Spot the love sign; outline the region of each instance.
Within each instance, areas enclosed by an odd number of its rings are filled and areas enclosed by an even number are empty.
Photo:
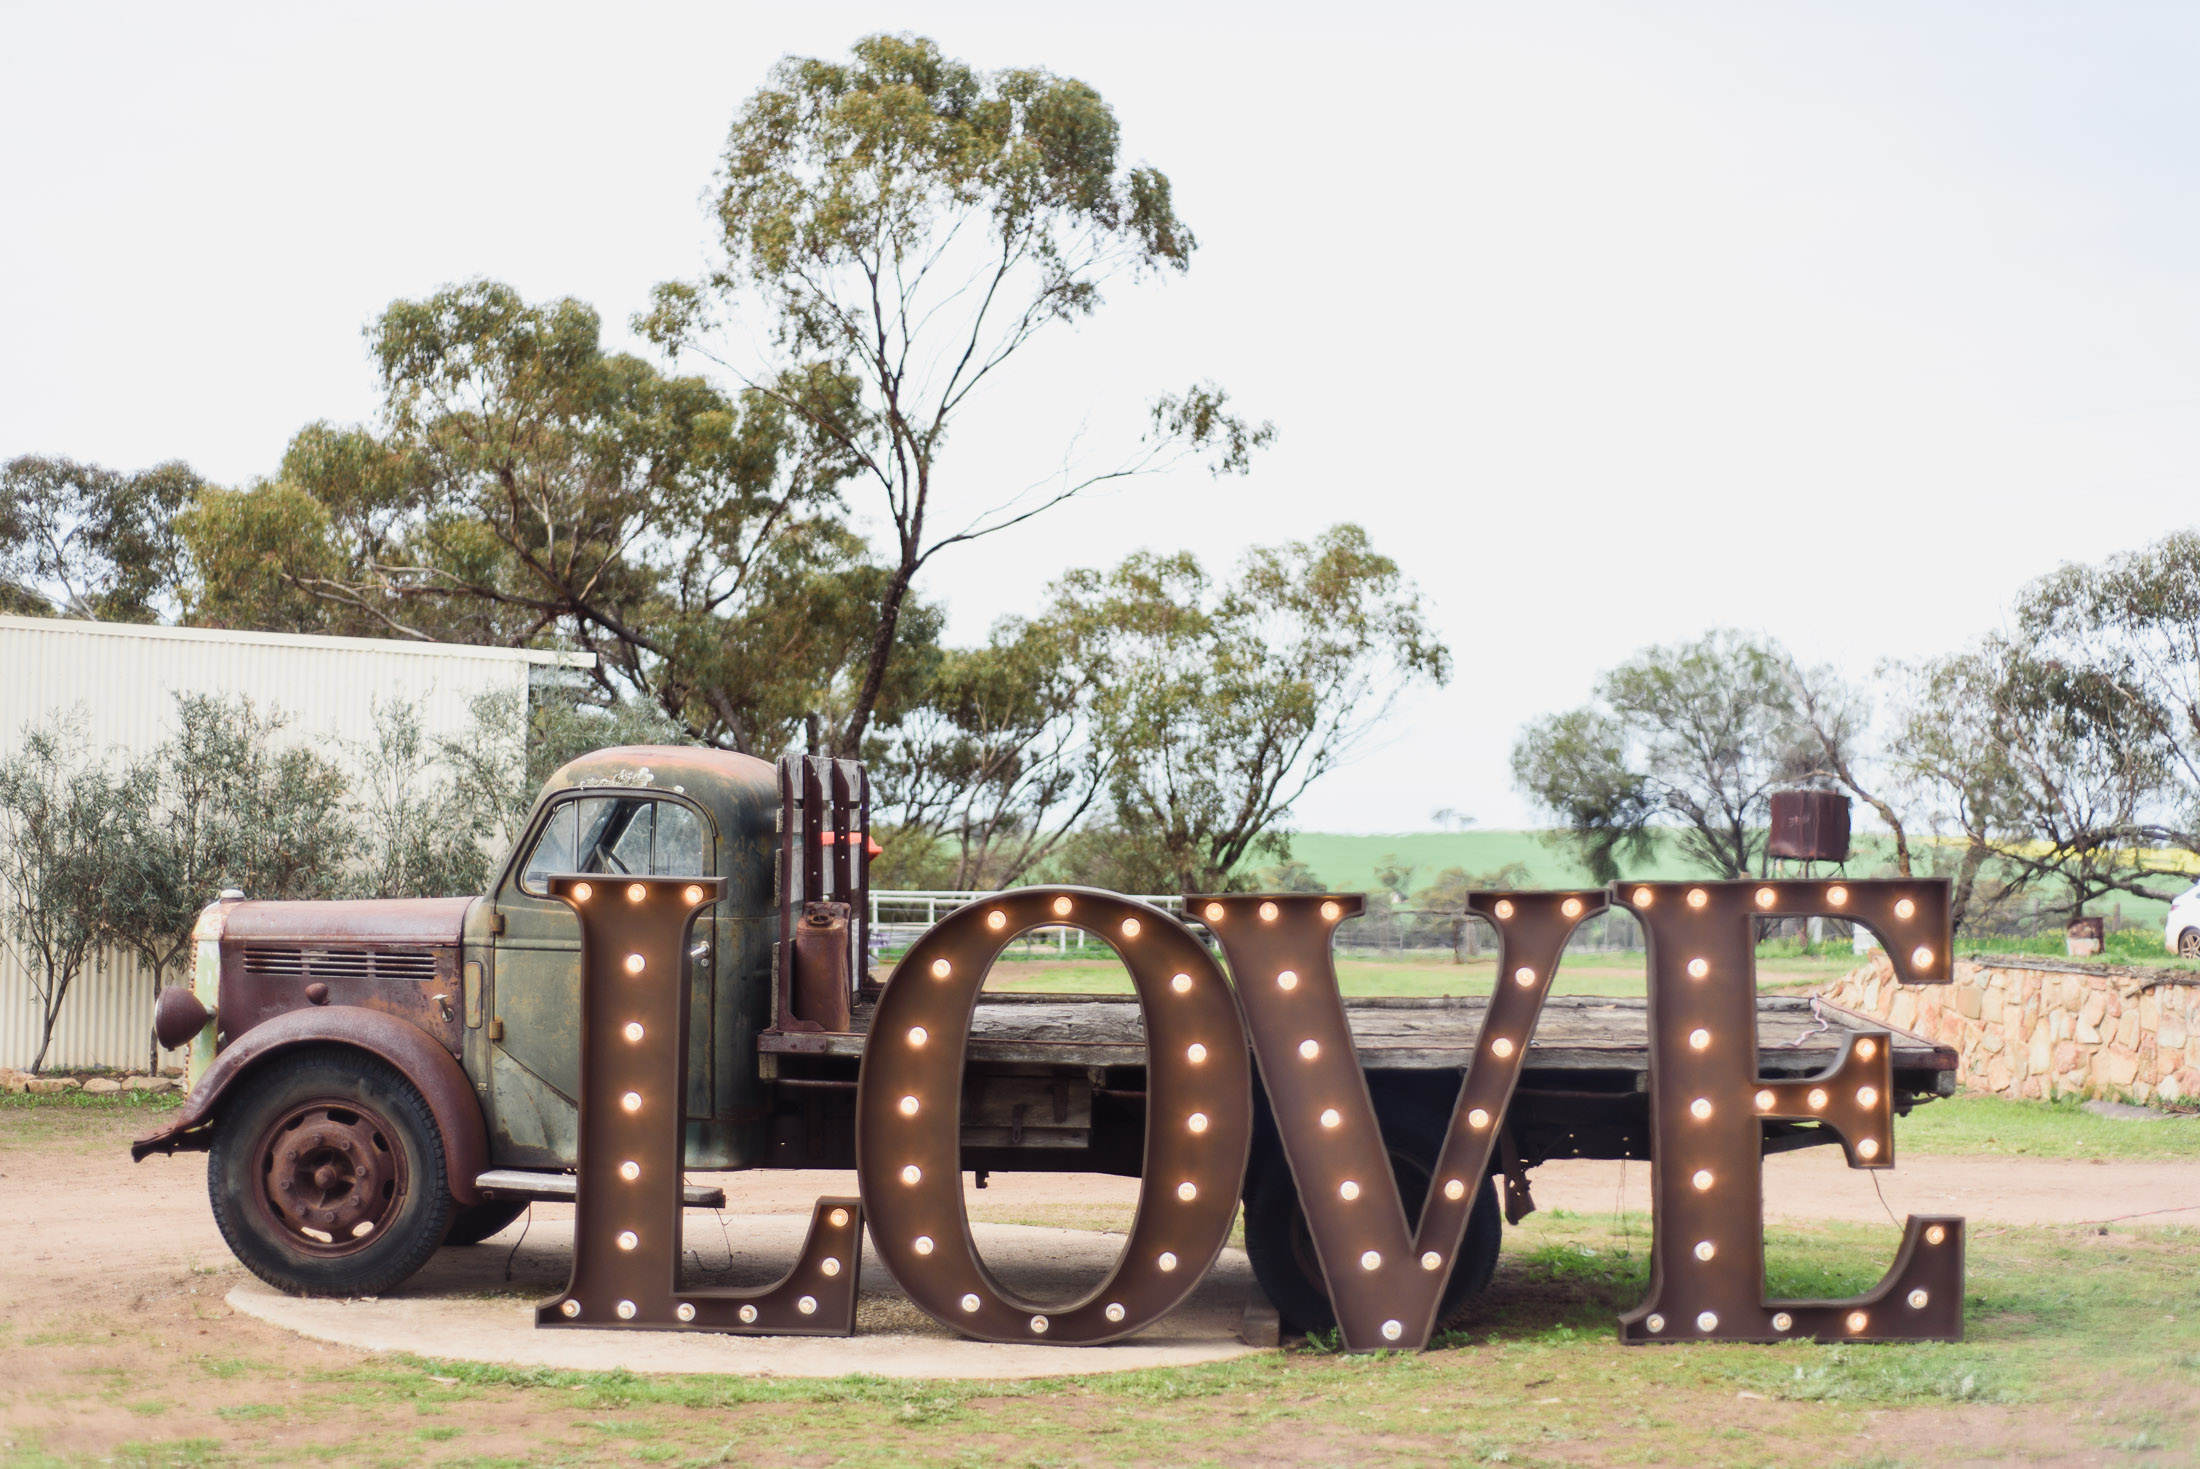
[[[1335,928],[1362,910],[1358,896],[1224,894],[1186,900],[1228,960],[1228,973],[1179,917],[1117,894],[1076,887],[1020,888],[963,908],[925,933],[902,958],[871,1016],[857,1087],[856,1157],[861,1199],[820,1199],[800,1259],[782,1280],[763,1290],[681,1289],[678,1274],[688,989],[678,965],[693,916],[722,894],[719,879],[554,878],[550,889],[574,908],[583,932],[583,1052],[575,1259],[569,1288],[539,1310],[540,1325],[823,1334],[852,1332],[864,1229],[911,1300],[942,1323],[979,1340],[1091,1345],[1139,1332],[1181,1304],[1230,1237],[1253,1141],[1255,1079],[1264,1088],[1347,1350],[1425,1347],[1556,969],[1573,928],[1615,905],[1635,915],[1648,937],[1653,1269],[1648,1297],[1619,1322],[1624,1342],[1953,1339],[1962,1334],[1962,1220],[1912,1217],[1894,1263],[1873,1291],[1839,1302],[1764,1299],[1761,1144],[1763,1122],[1813,1122],[1835,1133],[1852,1168],[1892,1167],[1892,1053],[1887,1032],[1855,1032],[1832,1067],[1806,1078],[1759,1077],[1754,959],[1758,921],[1820,914],[1853,920],[1880,935],[1904,983],[1943,983],[1950,977],[1947,884],[1907,881],[1615,884],[1609,891],[1479,893],[1468,902],[1499,934],[1498,975],[1418,1219],[1406,1217],[1331,965]],[[1144,1165],[1134,1222],[1115,1266],[1088,1294],[1066,1304],[1022,1300],[993,1277],[976,1247],[962,1201],[959,1103],[968,1030],[990,965],[1024,932],[1064,925],[1098,934],[1121,955],[1139,995],[1147,1046]]]

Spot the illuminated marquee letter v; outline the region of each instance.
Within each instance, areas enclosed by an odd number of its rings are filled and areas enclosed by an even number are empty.
[[[557,876],[548,886],[578,914],[582,938],[581,1091],[573,1266],[567,1291],[538,1307],[538,1325],[711,1331],[740,1334],[847,1335],[853,1330],[863,1222],[857,1199],[819,1199],[800,1258],[781,1281],[759,1290],[679,1287],[689,984],[681,961],[695,912],[724,896],[724,879]]]
[[[1361,909],[1359,897],[1217,895],[1191,898],[1187,903],[1215,933],[1227,954],[1282,1142],[1346,1348],[1357,1351],[1426,1346],[1564,943],[1576,924],[1605,909],[1602,893],[1475,893],[1469,904],[1494,922],[1500,937],[1499,974],[1416,1227],[1411,1234],[1336,983],[1330,953],[1335,926]]]
[[[1652,1275],[1646,1301],[1621,1318],[1621,1340],[1632,1344],[1681,1340],[1954,1340],[1962,1334],[1962,1219],[1910,1217],[1896,1260],[1875,1290],[1846,1301],[1766,1301],[1762,1227],[1762,1134],[1764,1121],[1813,1122],[1835,1132],[1853,1168],[1892,1166],[1892,1039],[1886,1032],[1850,1033],[1833,1065],[1815,1074],[1759,1077],[1754,923],[1759,917],[1835,916],[1861,922],[1881,936],[1900,982],[1944,983],[1952,976],[1947,882],[1875,880],[1615,884],[1612,896],[1637,916],[1647,933],[1653,1190]]]

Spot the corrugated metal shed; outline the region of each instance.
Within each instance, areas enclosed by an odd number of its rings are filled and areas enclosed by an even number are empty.
[[[472,700],[489,691],[525,692],[535,669],[590,667],[590,655],[390,640],[306,636],[0,616],[0,754],[13,753],[26,727],[63,710],[80,709],[92,744],[120,757],[148,753],[172,733],[175,694],[245,694],[263,710],[278,709],[289,719],[285,737],[313,743],[331,758],[350,766],[345,743],[369,736],[375,702],[402,699],[414,703],[430,736],[454,735],[465,729]],[[152,991],[133,958],[120,952],[101,955],[70,991],[47,1067],[144,1067]],[[0,1066],[26,1066],[38,1046],[38,1015],[28,978],[11,943],[0,944]]]

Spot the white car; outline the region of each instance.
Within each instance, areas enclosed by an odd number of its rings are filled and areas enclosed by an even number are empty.
[[[2200,958],[2200,883],[2173,900],[2168,910],[2165,925],[2165,944],[2171,952],[2185,958]]]

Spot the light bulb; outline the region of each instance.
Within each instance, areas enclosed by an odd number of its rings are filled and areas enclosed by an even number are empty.
[[[560,1304],[560,1312],[569,1319],[576,1318],[581,1314],[581,1306],[577,1300],[569,1299]]]
[[[1479,1108],[1470,1109],[1467,1119],[1471,1127],[1478,1130],[1486,1127],[1489,1123],[1489,1114],[1485,1109]]]
[[[1036,1334],[1043,1334],[1047,1331],[1049,1324],[1048,1318],[1043,1315],[1034,1315],[1030,1320],[1030,1328]]]
[[[1345,1180],[1339,1186],[1339,1196],[1346,1201],[1355,1201],[1360,1195],[1361,1191],[1360,1186],[1355,1180]]]
[[[1141,923],[1136,917],[1124,919],[1121,925],[1121,931],[1126,938],[1136,938],[1141,931]]]
[[[841,1270],[841,1263],[837,1257],[827,1257],[820,1262],[820,1270],[827,1277],[836,1277]]]
[[[1509,919],[1513,916],[1515,909],[1512,901],[1500,899],[1494,906],[1493,911],[1495,916],[1502,920]]]
[[[622,1300],[617,1303],[616,1313],[620,1319],[630,1320],[635,1317],[637,1309],[634,1303],[630,1300]]]
[[[1258,911],[1260,917],[1263,921],[1272,922],[1277,918],[1280,910],[1274,902],[1264,901],[1260,906]]]
[[[831,1225],[836,1228],[845,1228],[849,1222],[849,1212],[844,1208],[834,1208],[828,1216]]]
[[[1697,1243],[1693,1252],[1698,1260],[1707,1262],[1713,1259],[1716,1253],[1715,1245],[1709,1240]]]
[[[739,1308],[738,1315],[740,1320],[745,1324],[754,1324],[758,1319],[759,1314],[758,1309],[754,1304],[744,1304]]]
[[[1714,1180],[1712,1173],[1706,1169],[1698,1169],[1692,1176],[1691,1182],[1698,1191],[1707,1191],[1712,1187]]]
[[[805,1295],[797,1301],[797,1309],[804,1315],[814,1314],[817,1309],[817,1302],[815,1296]]]
[[[1444,1186],[1444,1191],[1446,1198],[1455,1201],[1464,1197],[1466,1190],[1466,1186],[1463,1180],[1454,1178],[1447,1181]]]
[[[1868,1317],[1863,1311],[1856,1311],[1849,1314],[1846,1319],[1845,1323],[1849,1332],[1856,1333],[1864,1331],[1868,1324]]]
[[[643,1039],[645,1032],[643,1026],[637,1022],[629,1022],[624,1028],[624,1036],[631,1043],[638,1043]]]
[[[920,1106],[918,1098],[913,1095],[906,1095],[899,1101],[899,1109],[904,1116],[914,1116],[918,1113]]]
[[[641,953],[629,953],[624,962],[624,967],[629,974],[637,975],[643,972],[647,962]]]
[[[1210,922],[1219,921],[1225,916],[1225,910],[1222,904],[1216,903],[1208,903],[1203,910],[1203,916]]]
[[[1294,971],[1286,969],[1279,972],[1276,982],[1279,988],[1285,991],[1289,991],[1295,988],[1298,982],[1298,977]]]
[[[1057,916],[1068,916],[1072,910],[1073,905],[1071,899],[1066,896],[1059,896],[1053,900],[1052,909]]]
[[[640,903],[647,897],[647,889],[643,884],[633,883],[627,886],[626,895],[630,902]]]
[[[1403,1331],[1403,1327],[1400,1321],[1393,1319],[1385,1321],[1382,1325],[1381,1330],[1385,1339],[1395,1341],[1401,1338]]]
[[[1760,887],[1755,894],[1755,901],[1760,908],[1769,908],[1774,905],[1777,896],[1774,890],[1768,887]]]
[[[1692,1049],[1701,1050],[1707,1048],[1711,1041],[1711,1036],[1707,1029],[1698,1028],[1691,1031],[1688,1037],[1688,1043]]]
[[[1854,1051],[1858,1058],[1864,1060],[1871,1060],[1876,1053],[1877,1047],[1876,1043],[1872,1038],[1866,1037],[1855,1042]]]
[[[1916,909],[1914,902],[1908,898],[1901,898],[1894,904],[1894,912],[1898,918],[1906,920],[1914,916]]]
[[[975,1293],[964,1295],[960,1301],[961,1309],[967,1313],[975,1313],[980,1307],[981,1303],[980,1299]]]
[[[1829,905],[1837,907],[1845,906],[1848,899],[1848,891],[1844,886],[1836,885],[1828,889],[1826,895]]]
[[[1198,1190],[1193,1182],[1187,1180],[1180,1183],[1176,1191],[1180,1200],[1190,1202],[1196,1199]]]
[[[1501,1036],[1492,1040],[1490,1047],[1493,1054],[1500,1059],[1510,1058],[1515,1049],[1513,1041],[1506,1037]]]
[[[1909,1305],[1914,1309],[1922,1309],[1928,1304],[1929,1298],[1928,1292],[1922,1288],[1910,1291],[1906,1299]]]
[[[935,1241],[929,1235],[919,1235],[912,1242],[912,1246],[917,1254],[927,1256],[934,1252]]]
[[[1876,1138],[1866,1137],[1856,1143],[1856,1150],[1859,1156],[1868,1161],[1876,1158],[1880,1150],[1880,1146]]]
[[[689,905],[696,905],[703,901],[705,894],[703,889],[697,885],[690,885],[683,889],[683,899]]]
[[[1920,946],[1914,949],[1911,957],[1914,966],[1921,969],[1931,967],[1934,958],[1933,951],[1928,947]]]
[[[1201,1043],[1195,1042],[1187,1047],[1186,1055],[1189,1062],[1196,1064],[1203,1062],[1208,1054],[1207,1048]]]
[[[1301,1042],[1298,1048],[1299,1053],[1304,1059],[1312,1060],[1318,1057],[1320,1050],[1318,1042],[1310,1038]]]
[[[1925,1239],[1929,1244],[1938,1245],[1944,1242],[1947,1233],[1943,1226],[1936,1224],[1928,1227],[1925,1233]]]
[[[1644,1323],[1647,1330],[1652,1334],[1662,1333],[1666,1322],[1661,1314],[1653,1313],[1646,1317]]]
[[[1755,1106],[1761,1111],[1769,1111],[1775,1104],[1776,1098],[1770,1090],[1759,1090],[1754,1097]]]
[[[989,928],[997,931],[1005,927],[1007,920],[1006,912],[996,909],[988,912],[986,921]]]
[[[1691,958],[1687,965],[1687,972],[1692,978],[1699,979],[1706,977],[1709,971],[1709,966],[1707,960],[1701,957]]]
[[[1781,1311],[1774,1314],[1771,1319],[1771,1324],[1776,1331],[1785,1332],[1791,1329],[1793,1324],[1793,1319],[1789,1312]]]
[[[571,893],[576,902],[588,902],[593,894],[592,884],[582,882],[575,885]]]
[[[616,1243],[621,1250],[632,1251],[638,1247],[638,1235],[632,1231],[623,1231],[617,1236]]]
[[[933,977],[940,979],[948,978],[952,971],[950,960],[943,958],[934,960],[930,967]]]
[[[1178,993],[1188,993],[1192,987],[1192,979],[1188,974],[1181,973],[1174,975],[1171,981],[1172,988]]]
[[[692,1303],[682,1302],[676,1308],[676,1317],[683,1323],[692,1322],[696,1316],[696,1309]]]
[[[1320,912],[1323,918],[1328,921],[1335,922],[1340,916],[1342,911],[1340,905],[1333,901],[1325,901],[1321,906]]]
[[[1533,969],[1525,965],[1516,970],[1514,977],[1516,983],[1523,987],[1533,986],[1536,982],[1536,975]]]
[[[1562,914],[1568,918],[1576,918],[1583,912],[1584,906],[1581,900],[1572,896],[1563,901],[1561,908]]]
[[[1324,1109],[1319,1118],[1322,1127],[1333,1129],[1341,1125],[1341,1113],[1335,1108]]]
[[[1112,1323],[1119,1323],[1125,1319],[1127,1313],[1124,1306],[1120,1303],[1110,1303],[1105,1308],[1106,1319]]]
[[[1700,1331],[1707,1333],[1714,1331],[1718,1325],[1718,1319],[1715,1313],[1707,1310],[1699,1314],[1696,1323]]]
[[[636,1160],[626,1160],[620,1166],[619,1171],[622,1178],[627,1181],[635,1181],[640,1175],[640,1166]]]
[[[1822,1088],[1814,1088],[1807,1094],[1807,1103],[1812,1110],[1821,1110],[1828,1104],[1829,1094]]]
[[[922,1175],[921,1169],[916,1165],[912,1164],[904,1167],[901,1171],[901,1178],[905,1185],[914,1185],[920,1182]]]
[[[630,1091],[623,1095],[621,1102],[622,1107],[629,1113],[637,1112],[641,1108],[643,1099],[639,1093]]]
[[[1442,1259],[1440,1253],[1432,1250],[1424,1253],[1421,1257],[1420,1262],[1424,1270],[1433,1272],[1441,1267]]]
[[[1859,1087],[1856,1096],[1857,1103],[1861,1106],[1867,1108],[1875,1106],[1878,1099],[1878,1094],[1875,1088],[1870,1086]]]
[[[1364,1271],[1373,1271],[1379,1269],[1383,1260],[1379,1252],[1369,1249],[1361,1255],[1360,1263]]]
[[[1648,907],[1654,898],[1651,888],[1637,886],[1632,895],[1632,899],[1635,906],[1640,907]]]
[[[1698,1098],[1693,1100],[1690,1106],[1691,1115],[1700,1120],[1708,1119],[1712,1114],[1713,1108],[1708,1098]]]
[[[1708,893],[1703,888],[1691,888],[1688,893],[1686,901],[1690,907],[1700,909],[1706,906],[1708,902]]]
[[[913,1047],[921,1048],[926,1042],[928,1038],[928,1031],[922,1026],[911,1027],[907,1035],[908,1043]]]
[[[1173,1272],[1178,1263],[1178,1257],[1172,1252],[1164,1251],[1157,1258],[1157,1264],[1159,1269],[1164,1272]]]
[[[1193,1112],[1187,1117],[1187,1126],[1190,1131],[1196,1134],[1203,1133],[1208,1129],[1209,1120],[1205,1113]]]

